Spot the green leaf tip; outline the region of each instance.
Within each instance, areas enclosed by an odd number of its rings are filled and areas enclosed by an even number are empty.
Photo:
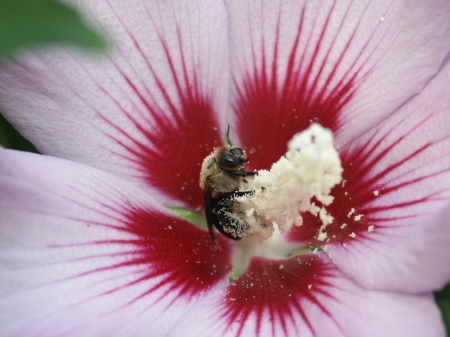
[[[82,16],[74,8],[55,0],[0,0],[0,56],[10,56],[20,50],[25,48],[46,45],[53,43],[57,43],[72,44],[83,47],[98,50],[102,50],[106,49],[106,42],[100,35],[87,25]]]

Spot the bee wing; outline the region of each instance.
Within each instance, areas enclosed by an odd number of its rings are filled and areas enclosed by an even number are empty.
[[[212,189],[211,187],[207,185],[204,191],[204,198],[205,212],[207,223],[208,228],[211,238],[215,241],[217,241],[213,226],[214,219],[213,210],[214,205],[214,201],[212,197]]]

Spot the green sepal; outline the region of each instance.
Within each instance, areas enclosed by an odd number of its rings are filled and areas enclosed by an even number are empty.
[[[195,225],[196,226],[203,228],[207,228],[207,225],[205,217],[202,213],[187,209],[183,208],[169,207],[167,208],[176,215],[185,220]]]

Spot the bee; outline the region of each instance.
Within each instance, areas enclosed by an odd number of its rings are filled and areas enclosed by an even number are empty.
[[[202,165],[200,176],[200,186],[204,192],[204,197],[205,213],[209,232],[213,240],[217,241],[216,235],[213,227],[230,239],[239,240],[248,230],[248,225],[239,214],[239,203],[234,197],[252,194],[254,191],[242,191],[240,189],[247,176],[252,176],[257,174],[257,172],[250,172],[245,170],[245,165],[248,161],[246,154],[242,149],[231,144],[228,137],[229,129],[228,127],[227,135],[228,145],[215,148],[214,152],[205,159]]]

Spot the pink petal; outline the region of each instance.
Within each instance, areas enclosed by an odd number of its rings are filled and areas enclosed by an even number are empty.
[[[345,278],[324,254],[309,254],[293,257],[287,260],[275,260],[256,259],[252,261],[248,271],[228,287],[227,292],[218,292],[215,296],[206,298],[180,320],[170,336],[181,336],[183,331],[189,331],[189,336],[318,336],[357,336],[445,336],[444,330],[439,311],[431,295],[421,295],[417,296],[366,290]]]
[[[251,163],[254,168],[268,168],[285,153],[287,141],[296,133],[304,129],[313,122],[317,122],[337,133],[338,144],[344,144],[380,122],[418,92],[437,71],[450,49],[450,3],[446,1],[331,1],[327,2],[291,0],[287,1],[264,1],[248,3],[230,0],[226,2],[230,13],[230,36],[231,66],[234,81],[233,102],[241,142],[251,154]]]
[[[327,209],[335,221],[325,229],[328,240],[321,242],[312,240],[322,223],[310,215],[305,220],[305,227],[300,227],[290,235],[294,240],[307,241],[314,245],[331,243],[327,251],[335,263],[349,276],[362,285],[370,288],[414,292],[437,290],[450,281],[450,266],[447,261],[450,254],[450,228],[447,215],[450,210],[450,132],[448,126],[450,122],[450,104],[447,91],[450,66],[445,66],[439,75],[429,83],[421,94],[413,99],[395,114],[368,133],[360,137],[343,149],[341,157],[344,170],[343,183],[332,190],[335,201]]]
[[[43,153],[79,161],[113,173],[144,186],[150,183],[158,197],[171,206],[183,205],[195,208],[202,204],[202,195],[198,186],[198,178],[201,162],[224,138],[225,130],[224,120],[228,102],[229,72],[225,7],[218,1],[165,1],[143,1],[129,5],[125,2],[83,1],[80,7],[94,22],[99,29],[112,37],[110,52],[102,57],[84,54],[71,49],[36,52],[20,59],[17,63],[4,66],[0,74],[0,110]]]
[[[230,270],[230,250],[227,242],[220,240],[220,246],[213,243],[206,230],[200,229],[168,213],[149,196],[126,181],[85,166],[58,159],[0,149],[0,245],[1,249],[0,288],[0,324],[2,333],[7,335],[34,336],[109,336],[115,333],[128,336],[166,334],[177,319],[193,304],[212,290],[221,287]]]

